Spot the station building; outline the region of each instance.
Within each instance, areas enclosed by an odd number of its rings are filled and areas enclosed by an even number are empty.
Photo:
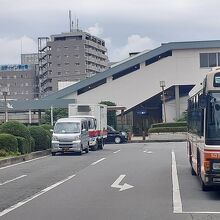
[[[160,84],[161,80],[165,82],[166,117],[166,121],[174,121],[180,117],[182,112],[186,110],[187,104],[188,93],[195,84],[202,82],[205,75],[211,68],[220,65],[220,40],[212,41],[173,42],[161,44],[158,48],[149,51],[144,51],[114,65],[102,73],[81,81],[77,83],[45,97],[41,100],[54,100],[65,99],[74,100],[78,103],[98,103],[102,101],[109,101],[113,102],[117,105],[127,107],[123,113],[125,117],[122,122],[119,120],[123,117],[118,116],[118,125],[123,124],[123,128],[132,129],[135,134],[140,134],[143,129],[149,128],[152,123],[164,121],[165,116],[161,99],[162,91]]]

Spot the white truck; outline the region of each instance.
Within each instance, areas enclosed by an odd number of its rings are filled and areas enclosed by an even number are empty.
[[[98,104],[69,104],[68,109],[68,116],[71,118],[83,118],[87,120],[88,121],[89,133],[89,146],[92,150],[103,149],[104,144],[107,137],[107,107],[106,105]]]

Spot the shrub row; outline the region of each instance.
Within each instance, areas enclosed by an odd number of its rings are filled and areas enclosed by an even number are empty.
[[[172,122],[168,123],[161,123],[153,124],[152,123],[151,128],[155,128],[168,127],[186,127],[187,126],[187,122]]]
[[[9,152],[19,152],[23,154],[29,153],[34,151],[43,150],[50,148],[51,144],[51,139],[52,135],[50,131],[48,131],[52,128],[50,125],[32,126],[27,127],[19,122],[15,121],[10,121],[5,123],[0,126],[0,150],[2,154]]]
[[[148,131],[148,133],[164,133],[169,132],[173,133],[178,132],[185,132],[187,131],[187,127],[156,127],[154,128],[150,128]]]

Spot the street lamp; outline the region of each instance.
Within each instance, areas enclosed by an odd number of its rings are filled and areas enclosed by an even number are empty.
[[[5,122],[9,121],[8,120],[8,116],[7,101],[7,96],[9,92],[9,88],[7,87],[6,87],[2,89],[2,93],[4,100],[5,114]]]
[[[160,86],[162,89],[162,99],[163,103],[164,115],[164,121],[166,124],[166,113],[165,100],[165,92],[164,94],[165,81],[160,81]]]

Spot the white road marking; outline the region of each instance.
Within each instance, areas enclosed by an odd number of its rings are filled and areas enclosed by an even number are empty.
[[[12,206],[6,209],[1,212],[0,213],[0,217],[1,217],[14,210],[20,207],[34,199],[42,195],[56,187],[71,179],[77,175],[74,175],[76,174],[72,175],[66,178],[65,179],[58,182],[46,188],[32,196]]]
[[[112,153],[114,153],[115,154],[121,151],[122,150],[118,150]]]
[[[10,180],[8,180],[2,183],[0,183],[0,187],[1,186],[6,184],[17,180],[27,176],[28,175],[22,175],[20,176]]]
[[[92,163],[91,165],[95,165],[100,162],[106,159],[107,158],[103,158],[97,161]]]
[[[173,212],[176,213],[182,213],[182,203],[180,193],[178,177],[177,172],[176,162],[175,155],[174,151],[172,151],[172,176],[173,192]]]
[[[119,185],[122,180],[123,180],[126,175],[120,175],[116,180],[111,186],[111,187],[115,188],[119,188],[120,190],[118,191],[123,191],[127,189],[129,189],[135,187],[126,183],[122,185]]]
[[[42,159],[50,156],[48,155],[46,156],[40,157],[33,159],[18,163],[6,166],[2,167],[0,167],[0,171],[1,170],[12,167],[26,163],[27,163],[37,160]]]
[[[146,150],[142,152],[145,152],[143,153],[151,154],[154,152]]]

